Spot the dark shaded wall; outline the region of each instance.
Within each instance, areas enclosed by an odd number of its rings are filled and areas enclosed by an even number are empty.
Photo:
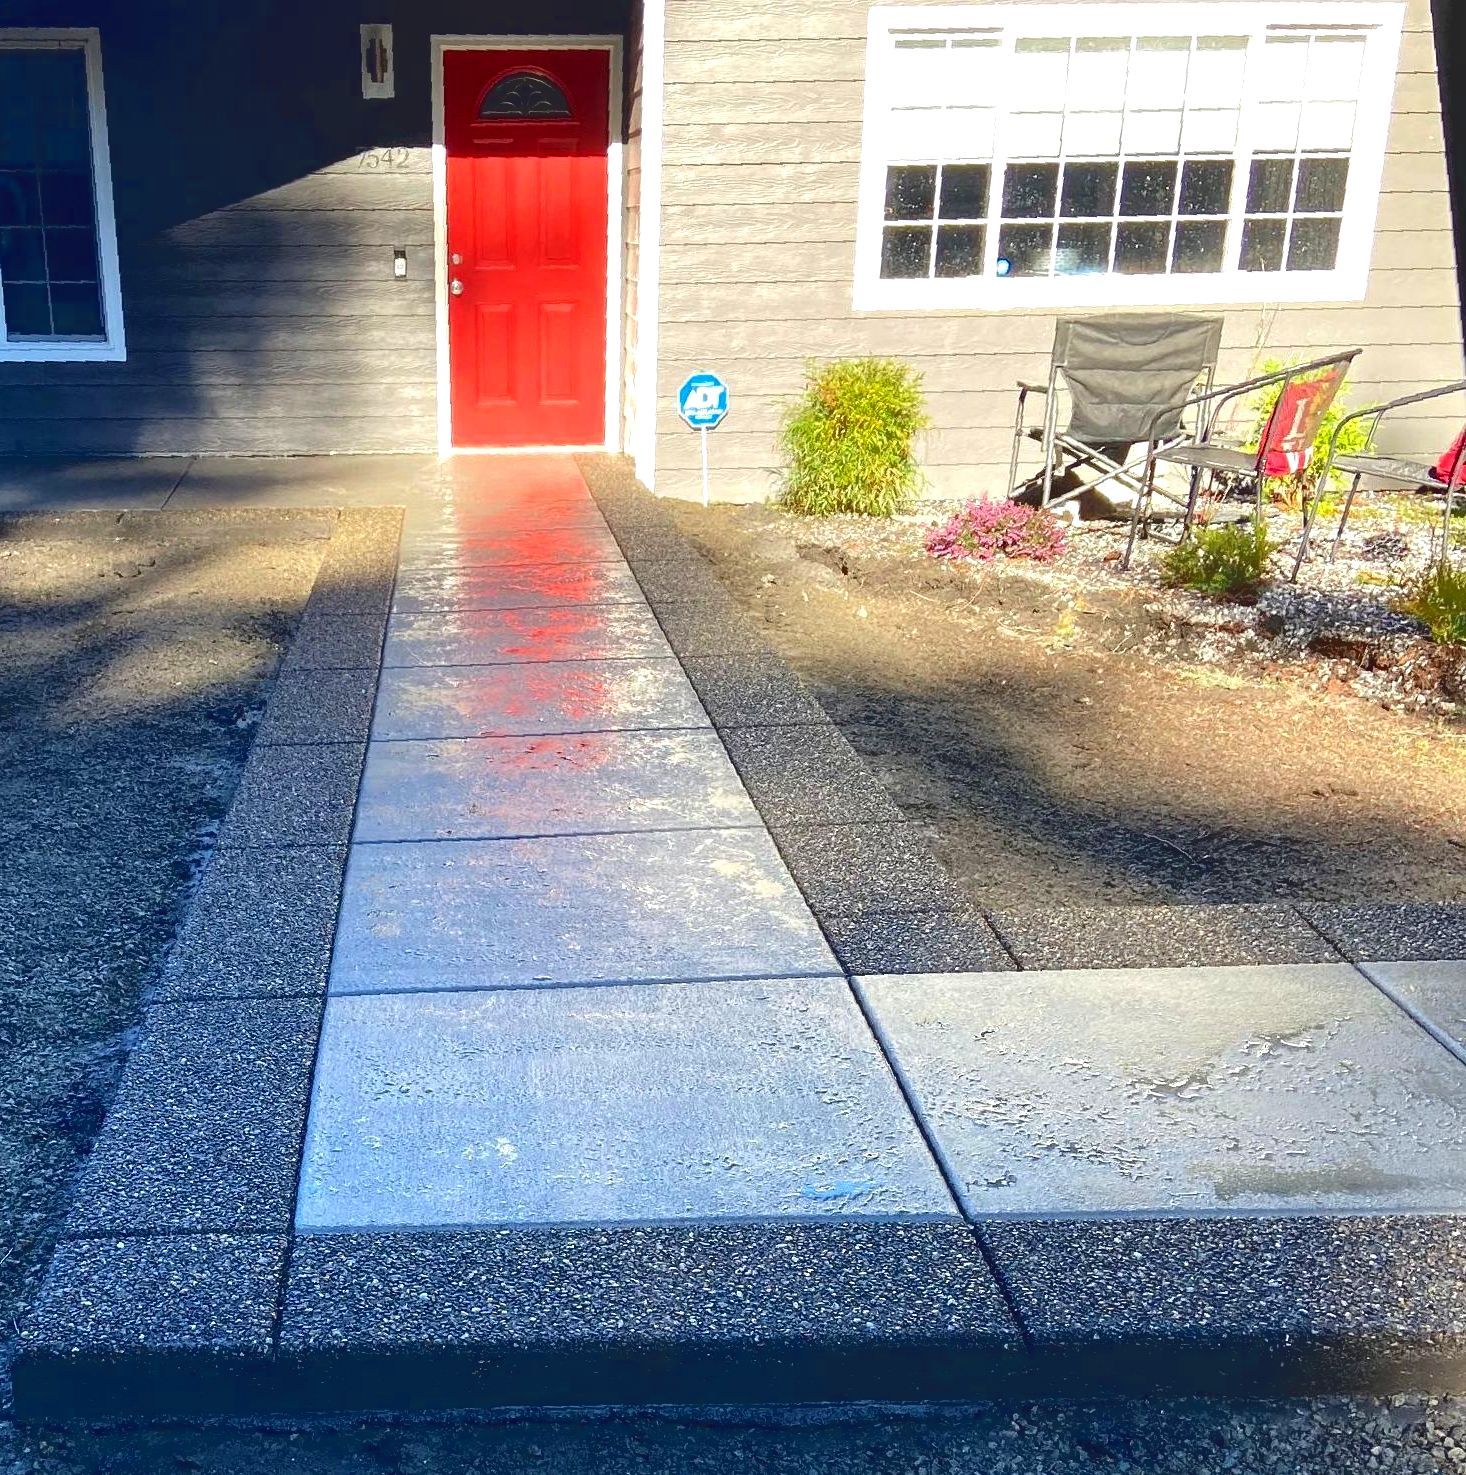
[[[1447,162],[1450,181],[1458,269],[1463,307],[1463,330],[1466,330],[1466,0],[1433,0],[1432,10],[1435,26],[1436,45],[1440,77]]]
[[[431,34],[626,34],[631,0],[554,0],[531,7],[482,0],[205,0],[0,0],[0,26],[98,26],[101,35],[128,356],[121,364],[0,364],[0,451],[28,453],[237,453],[425,451],[436,445],[430,54]],[[397,73],[394,100],[361,98],[357,27],[365,21],[394,23]],[[394,247],[407,250],[408,278],[392,278]]]

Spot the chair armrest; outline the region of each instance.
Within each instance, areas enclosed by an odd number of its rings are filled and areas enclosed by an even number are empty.
[[[1372,418],[1375,426],[1387,413],[1397,409],[1448,395],[1466,391],[1466,379],[1427,390],[1417,392],[1388,401],[1358,409],[1343,416],[1335,426],[1330,438],[1328,450],[1318,485],[1326,488],[1337,454],[1339,437],[1345,426],[1363,418]],[[1453,476],[1461,470],[1459,459],[1453,470]]]
[[[1209,402],[1212,406],[1206,429],[1199,438],[1201,443],[1210,443],[1210,426],[1215,423],[1216,411],[1230,401],[1274,383],[1284,383],[1339,363],[1349,363],[1364,351],[1356,348],[1324,357],[1307,363],[1276,371],[1236,384],[1213,389],[1191,396],[1180,406],[1180,414]],[[1158,411],[1151,421],[1149,440],[1152,445],[1156,442],[1155,432],[1161,421],[1174,412],[1170,406]]]
[[[1040,383],[1021,380],[1016,381],[1019,391],[1044,394],[1048,394],[1048,385],[1045,383]]]
[[[1466,380],[1459,380],[1449,384],[1399,397],[1391,400],[1358,409],[1343,416],[1336,425],[1331,438],[1331,446],[1344,426],[1362,418],[1373,417],[1377,420],[1397,409],[1456,393],[1466,392]]]

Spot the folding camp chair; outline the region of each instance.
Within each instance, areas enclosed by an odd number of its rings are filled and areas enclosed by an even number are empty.
[[[1181,410],[1200,383],[1211,389],[1221,339],[1222,319],[1186,315],[1133,313],[1060,318],[1057,323],[1047,383],[1019,382],[1009,479],[1010,495],[1017,493],[1019,452],[1024,439],[1040,441],[1043,456],[1042,505],[1063,501],[1114,479],[1139,496],[1145,463],[1129,460],[1131,448],[1159,434],[1162,444],[1182,437]],[[1097,478],[1054,499],[1054,480],[1063,471],[1099,472]],[[1045,396],[1042,426],[1025,425],[1025,408],[1030,394]],[[1059,430],[1058,391],[1061,377],[1070,401],[1068,424]]]
[[[1193,526],[1203,478],[1221,476],[1236,485],[1253,487],[1259,518],[1263,508],[1263,483],[1266,478],[1295,474],[1308,466],[1320,425],[1360,350],[1353,349],[1193,396],[1182,409],[1194,409],[1201,429],[1195,440],[1166,440],[1162,438],[1174,412],[1168,408],[1155,415],[1147,456],[1143,489],[1134,505],[1122,569],[1129,566],[1136,538],[1148,519],[1155,490],[1158,465],[1161,461],[1186,467],[1191,474],[1182,531],[1183,541]],[[1275,384],[1280,386],[1278,398],[1254,449],[1244,449],[1213,438],[1221,409],[1234,400]]]
[[[1328,479],[1334,470],[1353,476],[1329,553],[1330,561],[1334,558],[1348,522],[1354,498],[1364,477],[1409,487],[1444,485],[1445,499],[1442,551],[1449,551],[1451,521],[1457,487],[1466,482],[1466,431],[1435,464],[1407,457],[1365,453],[1358,454],[1338,453],[1340,434],[1347,425],[1360,420],[1369,420],[1368,440],[1372,445],[1381,420],[1394,410],[1466,391],[1466,379],[1351,412],[1340,420],[1333,433],[1324,470],[1307,510],[1292,576],[1295,581],[1307,553],[1310,537]]]

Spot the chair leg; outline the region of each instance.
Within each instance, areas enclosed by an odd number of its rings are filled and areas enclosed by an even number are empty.
[[[1120,563],[1121,570],[1129,569],[1143,512],[1147,519],[1155,477],[1155,455],[1148,455],[1144,480],[1133,505],[1126,547]]]
[[[1017,475],[1023,426],[1024,397],[1021,390],[1015,420],[1008,483],[1010,499],[1018,490]]]
[[[1354,499],[1360,484],[1362,473],[1356,473],[1346,494],[1341,513],[1340,520],[1330,547],[1328,560],[1331,564],[1336,556],[1348,522]]]
[[[1202,480],[1202,468],[1193,466],[1191,474],[1181,538],[1183,542],[1190,536],[1194,527]]]
[[[1311,494],[1305,493],[1302,524],[1298,546],[1289,579],[1290,583],[1296,583],[1302,566],[1306,559],[1312,530],[1317,511],[1322,501],[1322,491],[1317,485]]]
[[[1041,496],[1041,506],[1046,508],[1050,501],[1054,476],[1056,424],[1055,407],[1053,401],[1053,386],[1051,381],[1050,394],[1046,397],[1043,435],[1044,473]]]

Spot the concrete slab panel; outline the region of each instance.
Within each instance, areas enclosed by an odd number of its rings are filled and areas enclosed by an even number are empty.
[[[583,477],[572,457],[547,455],[495,456],[455,455],[435,463],[431,475],[431,486],[445,505],[468,514],[522,509],[528,511],[563,500],[591,499]]]
[[[716,727],[793,725],[822,725],[830,721],[823,708],[783,659],[772,652],[751,655],[688,657],[686,671]]]
[[[420,535],[416,526],[410,527],[401,547],[401,563],[403,568],[501,566],[610,561],[622,562],[621,549],[608,529],[601,525],[554,528],[535,526],[478,535],[455,535],[445,540]]]
[[[765,820],[776,828],[784,825],[867,822],[901,822],[904,814],[839,729],[827,724],[812,726],[737,728],[723,734],[729,753]]]
[[[324,993],[346,859],[345,848],[215,850],[157,987],[159,1000],[235,997],[305,997]]]
[[[661,560],[639,560],[634,567],[636,577],[648,599],[655,606],[679,603],[720,602],[728,598],[728,592],[707,560],[688,549],[690,556]],[[624,543],[625,533],[618,533]]]
[[[409,525],[413,542],[450,549],[461,540],[491,538],[530,529],[551,530],[607,527],[605,519],[588,496],[567,497],[537,504],[521,500],[484,506],[451,502],[439,507],[413,507]]]
[[[810,906],[821,916],[861,917],[868,912],[884,912],[950,910],[964,905],[964,895],[914,827],[905,823],[792,826],[778,829],[779,847]]]
[[[407,843],[356,847],[350,859],[329,987],[331,994],[633,981],[716,979],[831,974],[839,969],[767,835],[754,829],[719,832],[677,832],[522,840]]]
[[[189,457],[128,458],[0,457],[0,513],[89,509],[161,509],[188,468]]]
[[[595,660],[667,656],[670,650],[650,610],[640,605],[614,604],[553,609],[450,612],[394,615],[389,625],[383,664],[388,667],[494,664],[560,660]]]
[[[644,603],[636,578],[623,563],[590,563],[474,566],[470,567],[404,568],[399,575],[392,608],[401,612],[547,608],[616,603]]]
[[[194,459],[170,504],[179,507],[258,506],[289,507],[402,505],[411,502],[414,490],[432,470],[435,458],[427,456],[345,455],[204,457]]]
[[[271,692],[257,738],[261,746],[365,741],[370,724],[376,683],[374,672],[368,669],[327,669],[323,670],[282,672]]]
[[[971,905],[951,910],[900,912],[869,911],[857,916],[821,915],[825,932],[842,963],[852,974],[875,974],[998,971],[1012,969],[1015,964],[979,910]]]
[[[516,735],[699,727],[708,725],[708,717],[674,657],[660,659],[551,662],[514,666],[487,666],[399,668],[382,671],[372,732],[375,740]]]
[[[1290,907],[1278,905],[1154,905],[1009,909],[992,913],[992,924],[1024,969],[1216,966],[1339,961],[1339,953]]]
[[[282,665],[285,672],[353,669],[378,670],[387,622],[384,602],[382,614],[362,614],[308,613],[300,624]]]
[[[222,847],[340,845],[348,842],[365,747],[358,743],[328,743],[315,745],[253,748],[218,840]]]
[[[130,1058],[118,1097],[81,1175],[67,1231],[82,1234],[283,1232],[288,1228],[320,1013],[318,999],[247,1000],[227,999],[156,1005],[149,1013],[143,1041]]]
[[[45,1280],[21,1329],[13,1371],[14,1398],[28,1419],[67,1421],[77,1418],[84,1404],[86,1416],[128,1419],[241,1415],[270,1376],[275,1328],[282,1296],[288,1245],[286,1236],[190,1235],[63,1241],[57,1248]]]
[[[286,1241],[283,1235],[205,1235],[64,1241],[59,1247],[21,1334],[20,1347],[28,1359],[47,1352],[56,1356],[121,1355],[145,1346],[157,1353],[188,1350],[262,1359],[268,1355],[278,1300],[285,1273]]]
[[[708,729],[694,732],[589,734],[542,737],[447,739],[373,743],[369,749],[357,810],[355,841],[433,840],[586,834],[668,829],[714,829],[759,824],[758,815],[714,731]]]
[[[1350,966],[1324,964],[1268,967],[1108,970],[877,977],[859,983],[974,1216],[1074,1212],[1456,1211],[1466,1207],[1466,1069]]]
[[[762,632],[729,597],[721,601],[713,599],[696,603],[667,605],[658,609],[658,618],[673,649],[683,658],[711,656],[760,654],[768,651],[768,644]]]
[[[1466,957],[1466,903],[1408,903],[1398,904],[1301,905],[1299,909],[1347,958],[1358,960],[1452,960]]]
[[[1466,1220],[1458,1216],[1297,1216],[985,1222],[982,1236],[1047,1369],[1046,1380],[1122,1393],[1177,1392],[1282,1396],[1349,1390],[1373,1393],[1458,1386],[1466,1352]]]
[[[974,1235],[961,1223],[826,1217],[815,1221],[509,1228],[388,1235],[303,1234],[295,1242],[280,1341],[288,1354],[446,1344],[493,1357],[496,1374],[514,1348],[551,1346],[579,1350],[566,1372],[584,1390],[589,1345],[616,1346],[624,1359],[631,1343],[680,1352],[672,1361],[689,1370],[699,1396],[708,1395],[707,1371],[691,1357],[689,1317],[695,1308],[697,1344],[747,1349],[801,1347],[806,1356],[825,1338],[852,1352],[872,1341],[909,1347],[924,1344],[953,1360],[958,1337],[1017,1352],[1018,1333]],[[791,1368],[783,1355],[774,1397],[788,1397]],[[542,1366],[531,1402],[551,1402]],[[383,1285],[420,1288],[423,1294],[382,1296]],[[849,1397],[850,1364],[846,1363],[840,1397]]]
[[[396,574],[398,545],[402,521],[400,508],[347,508],[339,510],[336,530],[327,547],[308,606],[308,613],[385,613],[390,604]]]
[[[297,1227],[317,1230],[768,1217],[955,1216],[955,1207],[843,978],[596,988],[547,992],[506,991],[335,999],[328,1005],[302,1172]]]
[[[1466,961],[1412,961],[1408,962],[1373,962],[1361,964],[1361,971],[1394,998],[1449,1048],[1466,1058]]]

